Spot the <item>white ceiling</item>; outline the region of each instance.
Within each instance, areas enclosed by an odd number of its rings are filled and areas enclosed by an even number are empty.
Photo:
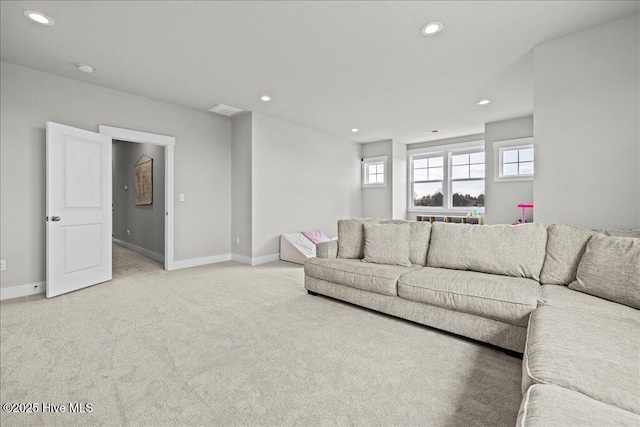
[[[408,143],[483,132],[484,123],[533,113],[532,78],[532,47],[541,42],[640,13],[640,2],[593,1],[357,2],[93,2],[3,1],[1,7],[1,60],[202,111],[219,102],[262,113],[361,142],[391,138]],[[55,26],[45,27],[26,20],[21,12],[27,9],[42,11],[55,19]],[[444,31],[430,39],[420,34],[420,28],[431,20],[444,22]],[[93,65],[97,71],[92,75],[80,73],[74,65],[79,62]],[[268,105],[257,98],[265,92],[275,97]],[[485,108],[475,105],[481,97],[494,100]],[[357,134],[350,133],[352,126],[362,130]]]

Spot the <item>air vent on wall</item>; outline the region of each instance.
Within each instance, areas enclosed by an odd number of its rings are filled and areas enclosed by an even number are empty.
[[[225,116],[229,117],[234,115],[242,111],[242,110],[234,107],[223,104],[219,104],[217,105],[216,105],[210,109],[208,111]]]

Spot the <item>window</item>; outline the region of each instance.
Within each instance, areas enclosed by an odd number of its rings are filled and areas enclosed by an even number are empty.
[[[519,181],[532,180],[534,173],[534,150],[532,137],[513,140],[499,141],[494,142],[494,151],[495,161],[494,180],[498,182],[503,181]]]
[[[443,207],[443,194],[444,160],[442,154],[436,154],[431,156],[419,157],[413,159],[413,196],[414,206],[419,207]]]
[[[367,158],[363,159],[362,166],[362,187],[382,187],[386,186],[386,166],[387,156],[380,156],[382,157]]]
[[[467,211],[469,207],[484,208],[485,164],[484,141],[475,141],[468,143],[434,147],[409,151],[409,209],[416,210],[430,210],[434,208],[442,210],[458,210]]]
[[[454,208],[459,207],[484,207],[485,169],[485,155],[484,151],[460,154],[452,154],[451,169],[452,169],[451,180],[452,205]]]

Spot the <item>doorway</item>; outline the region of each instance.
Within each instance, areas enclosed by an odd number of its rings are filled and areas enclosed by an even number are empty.
[[[158,263],[164,268],[164,263],[165,179],[165,147],[146,143],[136,143],[112,139],[112,243],[137,253]],[[129,269],[123,267],[128,256],[115,256],[117,248],[113,247],[113,273],[115,278]],[[118,255],[123,251],[117,251]]]
[[[113,219],[113,241],[121,246],[162,263],[165,270],[171,270],[174,262],[173,177],[175,137],[173,137],[101,125],[98,133],[112,137],[114,170],[113,179],[113,200],[114,204]],[[135,198],[134,165],[144,163],[150,159],[154,161],[151,169],[162,174],[153,173],[153,199],[151,204],[136,204]],[[118,161],[118,175],[122,171],[123,180],[116,176],[116,161]],[[145,227],[143,221],[153,221],[153,227]],[[158,236],[160,227],[162,227],[162,236]],[[138,202],[147,203],[143,199]],[[157,193],[161,192],[163,197]]]

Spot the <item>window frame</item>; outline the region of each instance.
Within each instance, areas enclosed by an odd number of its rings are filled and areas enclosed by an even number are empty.
[[[376,157],[362,158],[361,177],[362,188],[387,187],[387,181],[388,169],[387,164],[388,156],[378,156]],[[368,166],[373,165],[378,165],[383,164],[383,183],[372,183],[368,182],[368,178],[369,174],[367,172]]]
[[[407,150],[407,210],[410,212],[445,214],[450,212],[455,214],[468,212],[471,207],[453,207],[453,201],[452,184],[454,180],[452,178],[452,156],[461,154],[485,152],[485,174],[484,178],[474,178],[462,179],[462,181],[482,180],[485,181],[485,194],[486,192],[486,163],[485,140],[475,140],[467,142],[454,144],[435,145],[429,147]],[[443,207],[429,206],[413,206],[413,187],[416,182],[413,180],[414,166],[414,161],[421,159],[441,156],[443,159],[443,176],[442,183],[443,203]],[[484,213],[484,207],[478,207],[479,212]],[[430,182],[428,181],[420,181],[417,183],[424,182]]]
[[[527,138],[522,138],[507,140],[496,141],[493,143],[494,157],[494,182],[510,182],[533,181],[535,173],[535,150],[533,137],[525,137]],[[533,174],[503,175],[504,156],[504,152],[516,150],[520,150],[523,149],[533,149]],[[521,164],[519,160],[516,164]]]

